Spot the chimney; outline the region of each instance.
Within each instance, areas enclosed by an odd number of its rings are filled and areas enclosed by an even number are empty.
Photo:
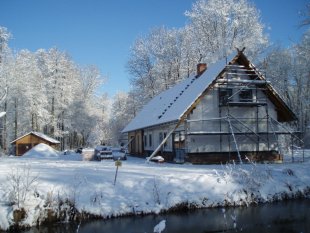
[[[195,77],[199,77],[203,72],[204,74],[204,72],[207,68],[207,64],[205,63],[200,63],[198,64],[197,65],[197,76]]]

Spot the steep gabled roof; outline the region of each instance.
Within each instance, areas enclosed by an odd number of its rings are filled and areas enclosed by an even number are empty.
[[[171,88],[161,93],[155,97],[147,104],[143,108],[133,120],[123,129],[123,133],[141,129],[157,125],[178,121],[186,115],[194,106],[202,95],[204,95],[208,88],[214,84],[217,78],[225,69],[227,63],[227,59],[224,59],[212,65],[200,76],[193,75]],[[281,113],[282,117],[279,121],[288,121],[297,119],[295,115],[277,93],[271,85],[267,84],[267,89],[266,93],[267,95],[276,107],[278,112]],[[231,59],[228,60],[230,64],[239,64],[244,66],[253,72],[253,71],[257,74],[257,78],[261,80],[266,80],[249,61],[243,53],[243,51],[239,51],[237,55]]]
[[[18,138],[11,142],[11,144],[14,143],[19,140],[31,134],[36,136],[42,139],[51,143],[57,144],[61,143],[59,141],[44,134],[43,133],[31,131],[31,132],[28,133]]]
[[[188,78],[179,83],[173,87],[161,93],[155,97],[147,104],[143,108],[131,122],[124,128],[122,132],[127,132],[152,126],[170,122],[177,121],[181,118],[186,111],[204,91],[212,82],[226,65],[226,59],[225,59],[209,67],[201,76],[197,78],[196,75],[192,75]]]
[[[283,122],[297,120],[297,116],[295,114],[285,102],[278,92],[274,89],[272,85],[268,84],[267,86],[266,84],[266,89],[265,93],[273,104],[275,105],[277,113],[278,113],[278,121]],[[256,70],[255,66],[251,63],[243,53],[241,50],[236,57],[230,62],[234,63],[238,62],[236,63],[242,64],[248,68],[254,70],[257,75],[258,80],[266,80],[266,79],[260,72]]]

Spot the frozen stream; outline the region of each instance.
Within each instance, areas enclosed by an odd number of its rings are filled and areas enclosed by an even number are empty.
[[[122,233],[152,233],[154,226],[162,220],[166,219],[166,229],[162,232],[177,233],[196,233],[219,232],[247,232],[256,233],[270,232],[274,233],[281,232],[281,233],[290,232],[302,233],[310,232],[310,200],[292,200],[276,203],[264,204],[256,206],[229,208],[218,208],[194,210],[181,213],[172,213],[161,215],[154,215],[127,217],[118,218],[106,220],[99,220],[83,222],[78,227],[78,224],[59,224],[37,228],[33,228],[25,232],[29,233],[46,232],[50,232],[59,233],[63,232],[96,233],[109,233],[113,232]]]

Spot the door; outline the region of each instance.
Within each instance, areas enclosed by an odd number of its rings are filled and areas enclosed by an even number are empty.
[[[185,161],[186,150],[185,149],[185,132],[183,131],[178,131],[173,134],[173,148],[175,156],[175,162],[180,163],[184,163]]]
[[[19,156],[23,155],[25,153],[31,149],[32,147],[32,145],[30,144],[18,144],[17,153],[16,155]]]

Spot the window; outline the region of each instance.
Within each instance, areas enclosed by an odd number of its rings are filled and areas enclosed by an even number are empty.
[[[152,134],[149,134],[149,147],[152,147]]]
[[[137,148],[138,146],[137,150],[138,149],[137,151],[139,154],[141,146],[140,143],[140,135],[137,135]]]
[[[252,90],[241,90],[239,94],[239,101],[242,102],[253,102],[253,99]]]
[[[177,149],[184,149],[185,145],[185,132],[183,131],[178,131],[180,132],[175,132],[173,137],[174,147]]]
[[[219,104],[222,105],[227,105],[227,103],[232,101],[233,100],[228,98],[232,96],[232,89],[230,88],[220,88],[219,91]]]
[[[168,137],[167,136],[167,133],[165,131],[164,133],[164,138]],[[164,147],[168,146],[167,145],[167,140],[164,144]]]
[[[147,147],[147,135],[144,135],[144,147]]]
[[[160,143],[166,138],[167,134],[166,132],[160,132],[159,135],[159,143]],[[167,140],[164,144],[164,147],[168,146],[167,145]]]

